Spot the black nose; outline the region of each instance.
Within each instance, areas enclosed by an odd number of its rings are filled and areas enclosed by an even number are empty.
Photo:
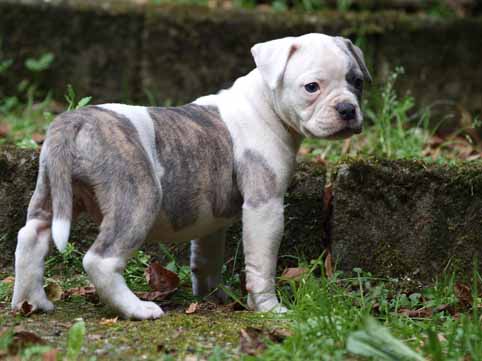
[[[335,108],[343,120],[348,121],[355,119],[356,113],[356,108],[353,104],[349,103],[340,103],[335,106]]]

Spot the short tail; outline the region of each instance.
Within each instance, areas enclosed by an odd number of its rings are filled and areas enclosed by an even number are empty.
[[[65,249],[69,239],[72,216],[72,204],[73,200],[72,185],[72,165],[73,153],[72,148],[74,140],[74,132],[71,126],[59,121],[52,124],[49,130],[46,141],[42,150],[47,152],[45,159],[49,178],[52,203],[53,218],[52,223],[52,236],[57,249],[62,253]]]

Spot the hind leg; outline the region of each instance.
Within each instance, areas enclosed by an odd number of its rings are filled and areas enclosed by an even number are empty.
[[[130,203],[114,201],[114,207],[110,208],[111,212],[104,215],[100,228],[100,232],[96,240],[83,259],[83,266],[89,277],[95,286],[98,294],[102,301],[114,308],[123,317],[129,319],[155,319],[163,315],[162,309],[154,303],[141,301],[128,287],[122,275],[124,269],[130,256],[135,252],[142,243],[148,232],[157,214],[158,197],[139,199],[132,198]]]
[[[191,241],[191,248],[190,263],[192,274],[191,278],[192,282],[193,295],[203,297],[208,295],[221,284],[222,280],[221,273],[224,260],[225,241],[226,231],[227,230],[223,229],[202,239]],[[225,302],[227,297],[224,291],[218,289],[214,295],[217,301]]]
[[[50,225],[48,221],[37,219],[31,219],[26,224],[18,233],[18,241],[15,254],[15,280],[13,297],[12,302],[12,308],[16,310],[20,309],[24,301],[28,302],[32,307],[32,311],[39,310],[48,312],[54,309],[53,304],[48,300],[43,287],[44,259],[48,251],[51,236]]]

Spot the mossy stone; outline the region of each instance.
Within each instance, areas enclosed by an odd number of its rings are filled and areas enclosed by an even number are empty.
[[[471,275],[473,257],[478,257],[480,268],[482,259],[482,163],[471,163],[456,165],[437,165],[414,161],[395,161],[357,160],[339,167],[334,185],[334,204],[330,227],[333,253],[340,269],[350,271],[357,266],[378,276],[406,277],[426,282],[453,270],[459,271],[463,275]]]

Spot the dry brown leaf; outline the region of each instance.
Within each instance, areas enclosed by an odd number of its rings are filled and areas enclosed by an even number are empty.
[[[308,271],[308,269],[304,268],[297,267],[295,268],[286,268],[283,272],[280,278],[282,281],[286,281],[290,280],[299,281]]]
[[[189,306],[185,311],[186,314],[192,314],[196,312],[198,308],[198,304],[196,301],[195,303],[191,303]]]
[[[5,123],[0,123],[0,138],[5,137],[10,133],[11,129],[10,125]]]
[[[434,313],[438,313],[441,312],[446,311],[451,315],[453,316],[456,312],[455,307],[452,305],[448,304],[444,304],[439,306],[434,309]]]
[[[42,355],[42,361],[57,361],[58,349],[52,349],[46,352]]]
[[[331,251],[329,248],[326,250],[326,254],[324,262],[324,268],[326,277],[330,278],[333,277],[334,272],[333,261]]]
[[[412,310],[404,308],[399,308],[398,313],[405,315],[408,317],[413,318],[428,318],[432,316],[433,312],[431,308],[425,307],[420,308],[415,310]]]
[[[44,287],[47,297],[50,301],[57,301],[62,299],[63,295],[63,290],[61,286],[57,283],[53,282],[51,282]]]
[[[266,344],[261,340],[263,334],[263,330],[256,328],[252,327],[248,327],[245,329],[240,329],[240,351],[249,355],[256,356],[267,348]]]
[[[274,342],[279,343],[283,342],[286,338],[292,335],[292,332],[289,330],[280,328],[276,328],[269,331],[257,328],[252,327],[248,327],[240,330],[240,348],[241,352],[251,355],[257,355],[263,351],[267,348],[265,341],[269,339],[270,341]]]
[[[169,291],[163,292],[159,291],[141,292],[135,292],[136,295],[143,300],[150,301],[161,301],[166,299],[176,291],[177,291],[177,288],[176,288]]]
[[[177,274],[164,268],[158,261],[155,261],[146,268],[145,273],[146,279],[148,283],[152,290],[156,291],[165,292],[170,292],[178,287],[180,282],[179,278]]]
[[[454,286],[454,291],[457,298],[462,305],[466,308],[470,308],[472,305],[473,301],[471,289],[470,287],[464,284],[460,283],[456,283]]]
[[[2,280],[2,284],[3,283],[7,284],[14,283],[15,279],[13,276],[9,276],[5,278]]]
[[[106,319],[104,318],[100,321],[99,322],[100,325],[103,325],[110,326],[118,322],[118,317],[114,317],[116,318]]]
[[[31,315],[32,314],[34,310],[33,311],[33,306],[26,301],[24,301],[21,305],[20,310],[20,314],[27,317]]]
[[[34,345],[44,345],[45,341],[40,337],[36,334],[32,332],[20,330],[21,331],[15,331],[13,335],[12,340],[8,347],[8,353],[11,355],[15,355],[19,353],[23,349],[29,346]]]
[[[268,335],[271,341],[279,343],[283,342],[286,338],[292,336],[293,332],[287,329],[280,328],[276,328],[269,331]]]
[[[100,302],[94,286],[87,286],[85,287],[77,287],[68,289],[64,291],[62,295],[62,299],[66,299],[72,296],[75,296],[84,297],[91,302],[96,303]]]

